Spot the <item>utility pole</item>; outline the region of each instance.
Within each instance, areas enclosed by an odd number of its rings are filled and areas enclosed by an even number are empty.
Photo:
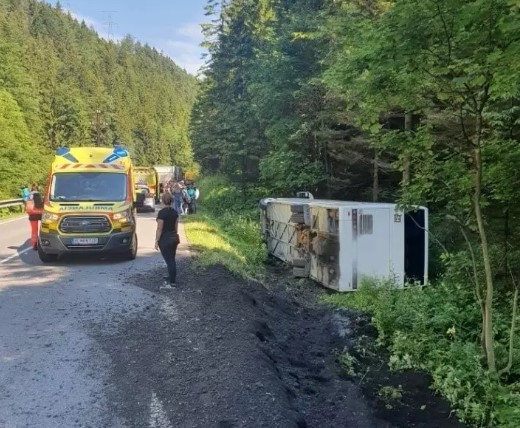
[[[107,38],[108,40],[112,40],[113,36],[113,28],[115,25],[111,14],[113,13],[117,13],[117,11],[113,11],[109,10],[111,11],[100,11],[103,13],[108,13],[106,25],[107,27]]]

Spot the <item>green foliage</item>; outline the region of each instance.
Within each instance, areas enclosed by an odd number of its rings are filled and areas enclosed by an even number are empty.
[[[266,195],[266,191],[260,187],[246,186],[233,183],[223,175],[205,176],[197,180],[197,184],[201,194],[199,202],[201,208],[217,218],[221,218],[227,214],[239,214],[248,219],[258,219],[259,216],[258,205],[259,200]]]
[[[247,193],[221,176],[199,178],[197,185],[201,193],[198,203],[200,214],[185,217],[185,229],[190,243],[199,253],[197,260],[197,265],[202,267],[215,264],[221,264],[233,272],[246,278],[260,278],[264,270],[263,266],[267,253],[261,238],[257,220],[258,210],[255,205],[259,202],[255,195],[257,191],[249,190]]]
[[[239,216],[228,216],[217,221],[210,215],[198,214],[188,218],[185,223],[185,229],[191,246],[199,252],[194,266],[202,267],[218,264],[225,266],[230,271],[247,279],[260,278],[263,271],[263,263],[266,257],[266,251],[259,239],[257,224]]]
[[[346,375],[351,376],[356,376],[358,372],[358,368],[359,362],[356,357],[349,353],[349,352],[345,350],[339,354],[338,359],[341,368]]]
[[[391,353],[390,366],[396,370],[414,368],[428,371],[433,377],[433,387],[449,399],[461,419],[470,422],[475,422],[480,426],[501,426],[512,427],[520,423],[520,413],[511,411],[505,404],[518,405],[520,383],[500,383],[497,378],[490,376],[482,365],[482,349],[477,345],[480,320],[480,314],[473,298],[473,285],[453,280],[458,276],[459,280],[463,276],[454,272],[462,267],[454,262],[448,270],[446,280],[427,287],[411,286],[403,290],[394,288],[392,283],[379,284],[367,280],[356,293],[328,296],[323,299],[333,305],[354,308],[369,312],[379,333],[379,344],[388,347]]]
[[[259,178],[269,191],[291,193],[304,187],[315,192],[320,186],[324,188],[333,158],[329,156],[327,145],[330,138],[330,119],[321,113],[325,108],[325,92],[318,78],[321,70],[320,61],[325,52],[323,38],[317,36],[316,31],[322,21],[320,13],[326,2],[306,0],[298,2],[262,0],[232,0],[218,10],[212,1],[208,1],[208,10],[214,17],[213,23],[206,26],[211,57],[206,70],[200,96],[192,115],[191,134],[196,154],[205,171],[222,173],[237,182],[252,183]]]
[[[2,143],[0,150],[0,183],[4,184],[0,187],[0,199],[7,199],[11,197],[19,196],[21,185],[32,183],[35,179],[43,176],[43,170],[38,158],[36,144],[32,141],[31,136],[21,110],[13,96],[5,90],[0,89],[0,140]]]
[[[397,388],[392,386],[384,386],[380,388],[377,394],[380,400],[382,400],[385,404],[386,408],[391,409],[395,403],[401,400],[402,396],[402,388],[400,384]]]
[[[154,49],[136,42],[129,36],[117,43],[103,40],[84,23],[80,23],[60,8],[35,0],[0,2],[0,132],[1,136],[0,153],[0,198],[17,197],[21,185],[34,181],[42,182],[49,164],[53,150],[63,145],[75,146],[94,145],[110,146],[117,142],[128,146],[137,165],[176,164],[189,169],[194,163],[193,153],[187,131],[191,108],[197,91],[197,80]]]
[[[260,166],[262,183],[275,194],[279,196],[294,196],[295,192],[298,191],[310,189],[314,190],[317,183],[322,181],[324,175],[323,166],[317,162],[312,162],[303,155],[289,149],[274,151],[267,156],[262,160]]]
[[[3,218],[15,216],[19,216],[24,214],[24,209],[22,205],[18,206],[5,208],[1,208],[0,211],[0,218]]]

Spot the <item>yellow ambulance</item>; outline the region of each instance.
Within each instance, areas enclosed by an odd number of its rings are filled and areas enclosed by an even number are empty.
[[[60,255],[75,253],[94,253],[102,255],[119,255],[128,259],[135,259],[137,252],[136,222],[134,206],[135,194],[132,171],[132,163],[127,150],[120,146],[111,148],[95,147],[61,148],[56,151],[47,182],[38,246],[39,257],[44,262],[55,261]]]
[[[145,206],[152,209],[152,211],[155,210],[155,204],[159,202],[158,175],[153,167],[134,167],[133,170],[134,185],[137,193],[136,198],[137,208]]]

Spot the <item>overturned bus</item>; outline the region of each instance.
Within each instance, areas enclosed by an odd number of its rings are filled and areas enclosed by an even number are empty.
[[[261,217],[261,231],[269,253],[293,266],[294,276],[309,277],[327,287],[339,291],[356,291],[364,278],[391,280],[401,287],[407,282],[426,284],[428,280],[428,210],[424,207],[416,207],[413,211],[405,212],[399,209],[396,204],[386,203],[371,203],[301,198],[265,198],[260,201]]]

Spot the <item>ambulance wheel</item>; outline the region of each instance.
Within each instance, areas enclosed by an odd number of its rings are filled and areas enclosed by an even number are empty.
[[[39,259],[44,263],[48,263],[57,261],[58,257],[58,255],[56,254],[48,254],[44,252],[40,246],[39,244],[37,248]]]
[[[133,260],[136,258],[137,254],[138,242],[137,238],[137,234],[134,233],[133,237],[132,235],[132,239],[130,247],[125,258],[128,260]]]

